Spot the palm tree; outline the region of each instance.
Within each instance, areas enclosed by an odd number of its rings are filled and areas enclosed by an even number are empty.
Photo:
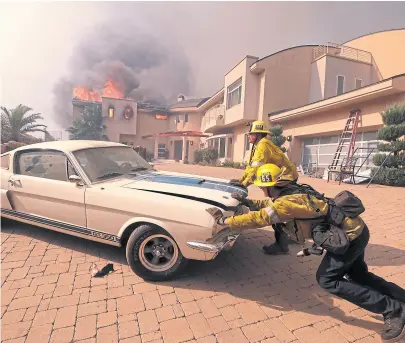
[[[90,104],[84,106],[81,119],[75,121],[72,126],[67,129],[69,133],[69,138],[73,140],[104,140],[104,131],[105,127],[103,123],[100,104]]]
[[[5,107],[1,107],[1,142],[4,143],[10,141],[15,141],[20,142],[29,143],[36,139],[28,133],[39,132],[46,132],[46,126],[42,124],[38,124],[36,120],[42,120],[43,118],[40,113],[34,113],[28,114],[28,112],[32,111],[32,108],[20,104],[14,109],[9,110]]]

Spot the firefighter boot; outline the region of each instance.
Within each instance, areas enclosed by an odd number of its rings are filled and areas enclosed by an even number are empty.
[[[405,338],[405,305],[402,305],[401,309],[395,313],[390,315],[384,316],[384,325],[383,330],[381,334],[382,340],[385,342],[402,342],[402,339]]]
[[[288,236],[281,228],[278,224],[277,224],[273,226],[275,233],[275,237],[276,241],[273,245],[263,246],[263,249],[266,254],[273,255],[284,254],[288,254],[289,250],[288,245]]]

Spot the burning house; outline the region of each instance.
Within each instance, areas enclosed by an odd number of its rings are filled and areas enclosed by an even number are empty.
[[[171,159],[181,161],[193,161],[194,151],[200,147],[200,138],[205,136],[200,131],[200,113],[192,113],[196,106],[207,99],[195,99],[185,100],[184,96],[180,96],[176,104],[168,107],[158,106],[147,103],[138,102],[125,96],[117,84],[109,79],[101,92],[84,87],[78,87],[74,89],[72,102],[73,108],[73,121],[79,119],[85,105],[93,103],[101,104],[103,123],[106,127],[105,134],[106,139],[136,147],[140,146],[153,153],[155,158],[164,159]]]

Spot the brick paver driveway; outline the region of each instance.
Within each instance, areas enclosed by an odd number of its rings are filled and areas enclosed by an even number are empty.
[[[204,263],[198,262],[191,263],[185,276],[173,282],[159,283],[147,283],[132,273],[126,263],[124,251],[119,249],[31,226],[4,221],[2,225],[2,308],[2,342],[15,343],[79,342],[83,343],[192,342],[206,343],[221,342],[264,342],[268,343],[291,342],[316,343],[379,342],[378,333],[382,326],[381,318],[327,294],[318,287],[314,275],[320,259],[312,256],[301,260],[295,257],[298,247],[293,245],[290,256],[272,257],[262,254],[261,246],[273,241],[272,230],[252,230],[243,234],[231,252],[221,254],[216,260]],[[330,196],[345,188],[354,190],[363,200],[367,209],[364,215],[372,234],[366,256],[371,270],[405,287],[405,190],[373,185],[369,187],[329,184],[321,180],[301,178],[301,182],[309,183]],[[229,178],[237,177],[243,171],[237,170],[172,164],[159,166],[157,168]],[[88,269],[92,261],[102,265],[112,262],[117,271],[104,278],[91,278]],[[257,188],[251,187],[251,196],[261,196]]]

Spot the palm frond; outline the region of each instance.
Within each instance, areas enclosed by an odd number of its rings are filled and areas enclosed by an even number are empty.
[[[35,114],[31,114],[26,117],[22,118],[20,122],[21,127],[24,127],[25,125],[33,123],[37,121],[38,120],[42,120],[43,118],[41,114],[39,113],[33,113]]]
[[[46,126],[41,124],[35,124],[31,125],[28,125],[21,129],[20,131],[21,133],[30,132],[36,132],[34,131],[40,132],[38,131],[45,132],[46,130]]]
[[[2,106],[1,109],[3,111],[2,115],[4,114],[8,119],[9,122],[10,120],[12,115],[9,110],[5,107]]]

